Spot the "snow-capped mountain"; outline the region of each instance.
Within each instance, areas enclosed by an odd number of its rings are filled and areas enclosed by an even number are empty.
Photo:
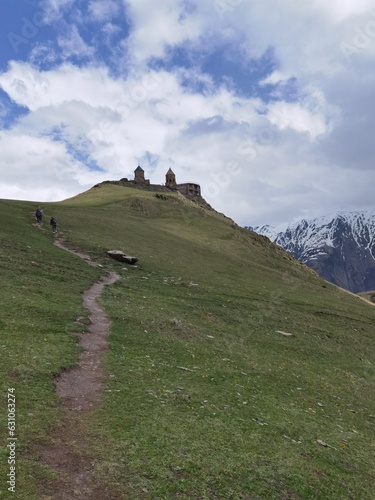
[[[286,250],[299,260],[313,269],[325,279],[353,292],[367,291],[375,289],[375,210],[360,212],[340,212],[332,216],[326,216],[310,220],[302,220],[287,227],[260,226],[249,229],[268,237],[272,241]]]

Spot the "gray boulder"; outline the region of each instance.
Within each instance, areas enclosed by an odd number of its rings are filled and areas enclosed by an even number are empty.
[[[124,252],[117,250],[111,250],[106,252],[110,257],[118,261],[123,262],[130,264],[135,264],[138,260],[138,258],[131,256],[126,255]]]

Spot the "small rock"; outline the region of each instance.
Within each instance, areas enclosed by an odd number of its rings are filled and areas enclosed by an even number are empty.
[[[324,441],[319,439],[315,441],[317,442],[317,443],[322,446],[331,448],[336,450],[336,448],[335,448]]]
[[[293,334],[291,333],[286,332],[279,330],[277,330],[274,332],[282,334],[284,336],[293,336]]]
[[[260,425],[264,426],[265,425],[267,426],[268,424],[267,423],[262,420],[264,419],[259,418],[255,417],[257,418],[253,418],[252,420]]]

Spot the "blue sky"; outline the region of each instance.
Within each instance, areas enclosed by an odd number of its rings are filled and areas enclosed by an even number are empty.
[[[203,196],[218,210],[244,225],[279,224],[342,210],[374,209],[372,186],[375,180],[373,131],[375,119],[372,112],[375,94],[375,10],[370,0],[338,1],[313,0],[306,5],[290,0],[162,0],[3,0],[0,22],[0,197],[44,201],[59,200],[79,193],[101,181],[131,176],[139,163],[153,183],[164,183],[167,168],[173,168],[179,182],[194,181],[201,184]]]

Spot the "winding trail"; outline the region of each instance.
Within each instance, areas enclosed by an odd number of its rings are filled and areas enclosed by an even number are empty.
[[[86,439],[87,433],[82,416],[91,410],[100,399],[103,381],[106,377],[102,362],[103,354],[108,350],[107,339],[112,322],[96,300],[102,293],[105,286],[115,283],[120,277],[117,273],[111,272],[83,293],[83,306],[89,310],[90,325],[88,333],[76,334],[80,339],[79,344],[83,349],[77,366],[68,371],[62,372],[55,380],[56,389],[61,401],[60,404],[64,414],[61,425],[52,430],[49,436],[51,444],[39,447],[39,453],[42,461],[57,473],[57,479],[49,481],[45,486],[43,493],[43,500],[103,499],[114,500],[125,498],[121,494],[102,484],[95,473],[95,460],[86,453]],[[78,251],[67,248],[61,240],[55,239],[55,245],[84,259],[89,265],[98,266],[90,257]],[[80,324],[81,318],[77,318],[76,322]]]

